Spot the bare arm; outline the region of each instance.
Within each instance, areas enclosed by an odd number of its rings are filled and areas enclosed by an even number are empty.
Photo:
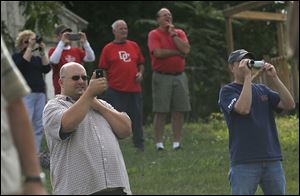
[[[178,37],[178,36],[175,30],[175,26],[172,24],[170,24],[168,30],[169,33],[171,37],[172,37],[175,44],[178,50],[185,55],[187,55],[190,51],[190,47],[189,43],[185,41]]]
[[[27,47],[23,55],[23,58],[28,62],[30,62],[32,57],[32,48],[31,47]]]
[[[184,58],[189,52],[190,50],[190,45],[186,42],[181,39],[176,35],[177,36],[173,36],[172,38],[178,50],[166,49],[157,48],[153,50],[153,55],[157,58],[164,58],[174,56],[180,56]]]
[[[252,96],[251,79],[251,75],[246,77],[244,82],[242,91],[239,98],[236,103],[234,107],[235,111],[240,114],[243,115],[249,114],[250,112],[252,101]]]
[[[33,49],[36,42],[35,43],[35,39],[32,38],[34,37],[30,37],[28,40],[28,45],[23,55],[23,57],[26,61],[30,62],[32,57],[32,49]]]
[[[139,67],[139,71],[142,75],[144,72],[145,68],[143,64],[139,64],[138,67]]]
[[[157,58],[164,58],[172,56],[181,56],[183,55],[179,52],[181,51],[176,50],[166,49],[154,49],[153,51],[153,55]]]
[[[10,120],[10,124],[12,132],[12,136],[19,155],[20,160],[23,173],[26,176],[40,176],[40,168],[38,159],[36,154],[35,149],[34,137],[32,127],[27,115],[26,109],[23,103],[21,97],[19,99],[11,103],[7,108],[8,116]],[[25,194],[46,194],[46,193],[41,183],[31,182],[25,184],[24,191]]]
[[[252,102],[252,93],[251,80],[252,82],[251,75],[251,71],[247,66],[247,59],[245,59],[241,61],[239,65],[239,68],[244,75],[243,88],[239,98],[236,103],[234,107],[234,110],[238,113],[242,115],[245,115],[250,113]]]
[[[176,46],[179,51],[185,55],[187,55],[190,51],[190,47],[189,43],[181,39],[177,36],[173,36],[173,39]]]
[[[112,110],[106,107],[95,98],[94,98],[92,106],[94,110],[98,111],[108,122],[112,128],[117,137],[121,139],[129,137],[131,133],[131,121],[129,117],[128,119],[128,116],[123,113],[122,113],[115,111]]]
[[[42,62],[42,65],[48,65],[49,64],[49,60],[47,55],[45,53],[45,47],[46,47],[45,43],[41,42],[43,43],[40,43],[39,47],[41,48],[40,54]]]
[[[274,85],[278,92],[280,97],[280,101],[278,105],[279,108],[286,110],[291,110],[295,108],[295,103],[293,98],[289,91],[281,81],[278,76],[276,70],[274,66],[268,63],[266,63],[264,69],[267,73],[267,76],[269,76]]]
[[[138,67],[139,67],[139,71],[136,75],[136,80],[137,82],[141,82],[143,78],[144,69],[145,69],[143,64],[139,64]]]
[[[69,133],[73,131],[80,123],[85,117],[88,112],[90,108],[90,105],[93,99],[93,96],[90,96],[90,94],[86,92],[80,97],[78,101],[76,101],[74,105],[73,105],[63,114],[62,119],[62,132],[65,133]]]

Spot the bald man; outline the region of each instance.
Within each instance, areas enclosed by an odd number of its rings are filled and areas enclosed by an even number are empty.
[[[46,137],[50,153],[50,170],[52,178],[53,194],[63,195],[76,194],[131,194],[128,177],[121,150],[118,143],[118,139],[129,137],[131,133],[131,121],[127,114],[118,112],[111,105],[104,101],[96,98],[97,94],[101,94],[107,89],[107,82],[105,78],[96,78],[94,72],[88,86],[88,77],[84,68],[81,64],[73,62],[63,65],[60,71],[60,76],[59,83],[61,87],[61,94],[48,102],[44,110],[43,119]]]

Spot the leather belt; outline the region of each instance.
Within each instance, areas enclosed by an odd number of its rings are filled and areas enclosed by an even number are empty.
[[[156,71],[154,72],[165,75],[171,75],[175,76],[180,75],[183,73],[181,72],[168,73],[164,72]]]

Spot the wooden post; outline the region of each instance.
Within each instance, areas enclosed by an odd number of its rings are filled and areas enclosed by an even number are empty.
[[[232,24],[231,20],[232,20],[230,17],[226,17],[226,33],[227,49],[227,58],[229,55],[234,49],[233,37],[232,30]],[[230,81],[232,81],[233,80],[233,76],[230,70],[228,68],[228,72],[230,77]]]
[[[294,60],[292,67],[291,74],[292,78],[293,90],[293,94],[294,100],[299,106],[299,71],[298,66],[300,65],[296,65],[295,61]],[[298,110],[299,112],[299,107]]]
[[[284,59],[278,62],[281,63],[276,68],[278,71],[278,75],[282,81],[289,90],[291,90],[290,82],[289,77],[289,70],[286,56],[286,46],[285,42],[284,29],[283,22],[277,22],[277,29],[278,47],[279,57],[284,57]]]
[[[226,34],[227,48],[228,56],[234,49],[233,37],[232,24],[232,19],[230,17],[226,17]]]
[[[232,18],[230,16],[226,16],[225,12],[223,13],[225,17],[226,33],[227,50],[227,55],[226,60],[230,54],[234,49],[233,33],[232,26]],[[234,81],[232,80],[234,79],[232,74],[230,70],[229,69],[230,68],[226,68],[228,69],[229,78],[230,76],[230,81]],[[227,11],[230,7],[227,3],[225,7]],[[226,61],[227,63],[227,60]]]

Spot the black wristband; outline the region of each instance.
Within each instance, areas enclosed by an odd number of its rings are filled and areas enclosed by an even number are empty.
[[[25,183],[34,182],[38,183],[42,183],[42,178],[39,176],[26,176],[25,181]]]
[[[177,36],[179,35],[176,34],[171,35],[172,39],[173,38]]]
[[[45,180],[45,175],[42,171],[39,176],[26,176],[25,179],[25,183],[31,183],[29,182],[39,183],[43,184]]]

